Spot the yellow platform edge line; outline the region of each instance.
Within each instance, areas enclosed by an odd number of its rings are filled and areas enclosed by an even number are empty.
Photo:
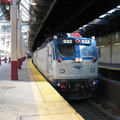
[[[119,68],[114,68],[101,66],[97,66],[100,68],[102,68],[114,70],[120,70]]]
[[[49,84],[45,78],[41,78],[41,74],[40,73],[35,67],[32,62],[32,60],[30,60],[29,65],[30,70],[29,68],[29,70],[31,82],[34,95],[36,103],[38,110],[38,112],[40,116],[40,120],[62,120],[60,119],[65,120],[73,120],[74,117],[74,120],[84,120],[84,118],[79,114],[70,106],[68,102],[63,99],[65,98],[62,98],[62,101],[58,102],[60,101],[55,102],[55,101],[50,102],[46,102],[43,97],[41,93],[41,91],[39,87],[39,85],[45,82],[48,84]],[[57,94],[59,94],[58,92]],[[40,82],[41,81],[43,82]],[[58,105],[59,104],[61,105]],[[57,110],[59,111],[56,111]]]

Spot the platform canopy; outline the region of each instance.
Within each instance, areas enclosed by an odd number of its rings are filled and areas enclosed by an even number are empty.
[[[25,25],[20,29],[22,29],[22,33],[26,36],[23,37],[29,42],[27,44],[31,51],[33,51],[44,42],[46,38],[54,34],[59,33],[66,33],[72,32],[77,30],[79,32],[84,36],[88,37],[94,35],[99,38],[99,35],[104,35],[105,31],[104,32],[100,31],[101,34],[97,34],[100,33],[95,31],[101,28],[97,27],[100,26],[103,30],[102,26],[110,26],[110,32],[114,32],[114,27],[111,27],[111,24],[113,20],[120,21],[120,9],[119,4],[120,6],[120,0],[18,0],[18,5],[20,9],[21,19],[22,23],[26,23],[26,27]],[[1,16],[0,14],[0,19],[8,21],[10,21],[10,6],[13,2],[9,0],[5,0],[9,2],[2,3],[4,2],[0,2],[0,7],[2,11]],[[117,26],[119,26],[119,22],[117,22]],[[115,29],[119,30],[120,28],[115,28]]]

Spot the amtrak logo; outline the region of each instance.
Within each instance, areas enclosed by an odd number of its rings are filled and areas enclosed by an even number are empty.
[[[73,67],[76,69],[80,70],[81,69],[83,65],[74,65]]]

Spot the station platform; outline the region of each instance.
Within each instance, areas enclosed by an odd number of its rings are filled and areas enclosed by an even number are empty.
[[[98,67],[100,68],[113,70],[120,70],[120,64],[116,64],[104,63],[98,63]]]
[[[2,63],[0,66],[0,120],[84,120],[84,118],[75,111],[67,102],[46,80],[38,71],[33,65],[30,59],[26,59],[23,63],[22,67],[23,68],[18,70],[19,80],[10,80],[11,76],[11,67],[10,63]]]

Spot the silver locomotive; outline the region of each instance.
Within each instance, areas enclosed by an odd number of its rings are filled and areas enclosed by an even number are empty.
[[[85,38],[81,37],[77,32],[77,36],[76,34],[72,34],[72,36],[63,35],[61,36],[57,36],[56,38],[49,42],[44,43],[40,48],[33,53],[33,63],[54,87],[56,89],[63,95],[66,99],[81,99],[90,97],[94,91],[98,88],[98,79],[97,81],[98,75],[98,51],[95,40],[90,38]]]

